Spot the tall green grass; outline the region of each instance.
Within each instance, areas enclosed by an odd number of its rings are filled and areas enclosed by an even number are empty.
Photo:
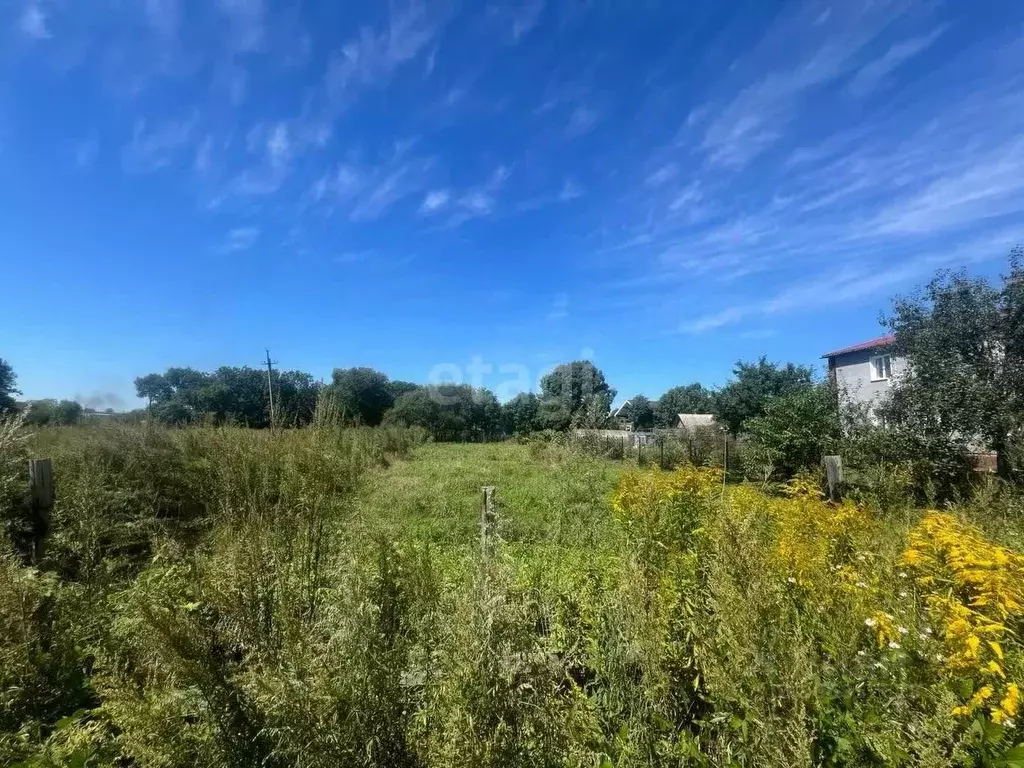
[[[1006,751],[985,753],[950,715],[956,700],[922,665],[872,667],[878,657],[852,603],[822,602],[780,577],[776,555],[780,532],[770,501],[737,503],[719,484],[625,516],[610,505],[625,465],[554,444],[435,445],[407,430],[345,429],[322,423],[315,428],[271,433],[238,429],[122,427],[44,430],[28,439],[16,424],[0,444],[0,465],[14,472],[6,508],[16,515],[19,470],[29,453],[53,456],[58,500],[44,561],[32,568],[12,546],[0,558],[0,764],[35,766],[536,766],[997,766]],[[893,561],[903,544],[908,518],[849,533],[841,557],[872,554],[860,567],[874,585],[894,580]],[[496,485],[500,522],[494,551],[480,552],[478,527],[481,485]],[[1015,501],[1003,501],[998,532],[1010,544],[1020,532]]]

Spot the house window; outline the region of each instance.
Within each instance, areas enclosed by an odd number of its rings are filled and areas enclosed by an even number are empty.
[[[883,381],[891,379],[891,356],[887,354],[873,357],[870,360],[871,381]]]

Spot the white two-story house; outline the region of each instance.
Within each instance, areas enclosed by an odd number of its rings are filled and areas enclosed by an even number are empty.
[[[893,383],[906,369],[906,359],[890,354],[894,338],[890,335],[842,348],[821,356],[828,361],[829,378],[836,384],[841,396],[853,402],[867,406],[870,414]]]

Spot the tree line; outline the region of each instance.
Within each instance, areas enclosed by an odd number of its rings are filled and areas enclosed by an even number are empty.
[[[675,427],[679,413],[708,413],[733,434],[739,434],[748,419],[761,415],[768,400],[800,388],[817,386],[811,368],[791,364],[779,365],[763,359],[737,363],[732,381],[716,392],[697,383],[671,388],[654,402],[639,394],[614,419],[611,407],[617,393],[609,384],[603,371],[588,360],[560,364],[541,379],[539,393],[522,392],[502,405],[491,390],[460,384],[423,385],[389,378],[385,373],[366,367],[335,369],[329,384],[317,384],[311,376],[294,370],[272,374],[277,418],[282,425],[307,425],[319,411],[321,416],[345,424],[376,426],[381,424],[424,427],[437,441],[484,440],[549,430],[592,429],[620,426],[624,420],[636,429]],[[267,372],[255,369],[222,367],[211,374],[178,368],[136,379],[137,395],[148,400],[151,416],[162,423],[181,424],[197,421],[240,424],[258,428],[269,426],[269,392]]]
[[[536,432],[621,426],[624,422],[636,429],[672,428],[681,413],[713,413],[720,424],[737,435],[748,418],[760,414],[767,399],[813,383],[812,370],[806,367],[760,361],[737,363],[732,382],[716,392],[696,383],[671,388],[655,401],[638,394],[613,418],[611,406],[617,394],[602,370],[589,361],[575,361],[557,366],[540,381],[540,393],[522,392],[502,405],[490,390],[459,384],[423,385],[389,378],[385,373],[364,366],[334,370],[330,383],[322,384],[302,371],[265,371],[248,367],[221,367],[209,373],[179,366],[135,379],[136,394],[148,403],[142,415],[167,426],[194,423],[233,424],[258,428],[270,427],[270,383],[273,387],[275,418],[281,426],[305,426],[319,414],[337,423],[372,426],[387,424],[425,427],[437,440],[478,440]],[[83,416],[83,407],[74,401],[47,401],[22,404],[34,424],[74,424]],[[11,366],[0,361],[0,408],[15,408],[15,378]]]
[[[951,487],[966,453],[989,450],[997,454],[999,475],[1018,479],[1024,466],[1024,251],[1017,247],[1010,253],[1008,273],[996,280],[972,277],[965,272],[940,271],[921,291],[894,299],[891,312],[881,320],[894,336],[891,352],[906,360],[906,370],[870,414],[846,402],[831,381],[819,379],[808,366],[760,360],[736,363],[731,381],[715,391],[696,383],[671,388],[655,400],[636,394],[614,419],[610,409],[617,392],[591,361],[565,362],[543,377],[539,393],[523,392],[502,405],[490,390],[456,384],[427,385],[391,380],[385,373],[364,367],[334,370],[330,383],[322,384],[299,370],[272,373],[276,419],[281,425],[303,426],[319,415],[341,423],[366,425],[391,424],[423,427],[437,440],[480,440],[545,431],[609,427],[624,422],[637,429],[674,427],[679,413],[710,413],[727,433],[749,437],[754,457],[774,474],[788,475],[819,464],[822,454],[842,450],[867,464],[901,462],[918,466],[931,482]],[[246,367],[221,367],[210,374],[183,367],[136,378],[137,395],[147,400],[146,417],[165,424],[230,423],[259,428],[270,426],[270,395],[266,371]],[[36,423],[72,423],[82,416],[81,406],[70,401],[40,401],[29,410]],[[0,359],[0,411],[18,409],[16,379],[12,366]]]
[[[390,379],[385,373],[366,367],[335,369],[329,383],[319,384],[308,374],[292,371],[268,373],[250,368],[221,368],[209,375],[190,369],[173,368],[162,374],[151,374],[135,379],[137,395],[147,400],[153,419],[173,425],[200,421],[241,424],[259,428],[269,426],[271,382],[275,401],[276,418],[281,425],[303,426],[318,417],[337,423],[371,426],[386,424],[424,427],[438,440],[480,440],[544,429],[564,430],[572,427],[601,426],[606,422],[615,391],[608,384],[602,372],[587,360],[560,365],[541,380],[541,394],[523,393],[502,406],[492,391],[463,384],[422,384]]]

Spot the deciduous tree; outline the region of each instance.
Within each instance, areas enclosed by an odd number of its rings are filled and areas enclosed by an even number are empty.
[[[656,426],[670,428],[676,425],[680,413],[700,414],[708,414],[713,412],[714,393],[703,387],[699,382],[687,385],[674,387],[666,391],[658,400],[654,406]]]
[[[650,400],[645,396],[641,394],[631,398],[624,411],[628,418],[633,429],[640,430],[651,429],[655,423],[655,413],[654,408]]]
[[[745,422],[749,419],[763,415],[766,405],[771,398],[786,395],[812,385],[813,379],[811,368],[788,363],[783,366],[767,361],[764,356],[755,362],[738,362],[734,370],[734,379],[718,392],[713,404],[713,411],[717,422],[735,436],[743,431]]]
[[[800,387],[781,395],[768,398],[762,414],[745,420],[743,428],[755,446],[754,453],[771,464],[785,476],[791,476],[800,470],[820,467],[824,455],[832,451],[840,439],[840,425],[837,396],[832,386],[820,383],[812,386]]]
[[[419,388],[400,396],[385,416],[385,423],[406,426],[419,426],[428,430],[436,441],[484,440],[497,436],[501,431],[501,407],[493,393],[485,389],[475,389],[467,385],[448,384]]]
[[[361,424],[372,426],[380,424],[386,411],[394,405],[395,397],[391,382],[385,374],[367,367],[346,368],[333,371],[331,386],[344,417]]]
[[[403,394],[414,391],[421,388],[421,385],[411,382],[399,380],[392,380],[389,385],[393,398],[396,399]]]
[[[138,397],[146,399],[150,405],[162,402],[171,397],[174,393],[174,389],[162,374],[152,373],[135,379],[136,392]]]
[[[266,372],[257,368],[224,366],[210,374],[187,368],[171,368],[163,374],[151,374],[135,379],[137,395],[148,399],[153,417],[159,421],[176,424],[205,419],[220,424],[229,422],[257,428],[267,427],[270,423],[270,396]],[[297,371],[274,371],[273,378],[275,408],[278,421],[283,424],[305,424],[312,418],[319,387],[309,374]]]
[[[880,409],[886,419],[926,436],[979,444],[997,453],[999,473],[1008,478],[1014,471],[1007,450],[1011,439],[1024,425],[1024,252],[1017,248],[1010,254],[1010,272],[996,286],[985,279],[967,277],[966,272],[941,272],[917,294],[896,299],[891,316],[885,320],[895,335],[893,353],[907,359],[907,370],[896,383],[890,401]]]
[[[541,380],[543,422],[547,428],[566,428],[570,425],[581,426],[592,423],[599,417],[606,420],[616,393],[606,382],[603,372],[590,361],[577,361],[558,366]]]
[[[539,410],[540,400],[536,394],[531,392],[524,392],[518,394],[502,406],[502,418],[504,428],[507,434],[525,434],[537,430],[539,426]]]
[[[0,357],[0,413],[14,409],[15,405],[14,395],[19,395],[22,393],[16,387],[17,378],[10,363]]]

